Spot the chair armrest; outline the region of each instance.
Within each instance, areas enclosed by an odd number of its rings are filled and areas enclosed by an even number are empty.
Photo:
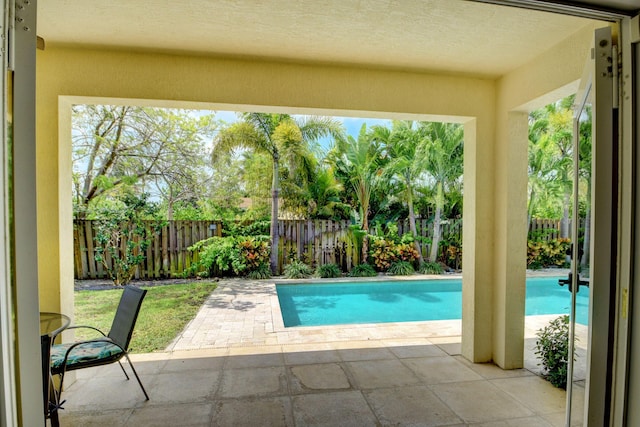
[[[104,337],[108,336],[102,331],[94,327],[85,325],[73,325],[75,326],[70,326],[65,330],[76,329],[90,329],[94,330],[98,332]]]

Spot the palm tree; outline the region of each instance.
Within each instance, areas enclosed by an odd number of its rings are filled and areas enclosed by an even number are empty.
[[[434,185],[435,203],[436,209],[433,224],[433,236],[429,261],[433,263],[437,261],[439,245],[441,238],[441,219],[445,201],[445,193],[448,187],[456,183],[463,174],[463,128],[460,124],[432,122],[422,122],[421,126],[426,136],[426,170]]]
[[[555,103],[548,105],[532,114],[539,132],[549,139],[554,146],[555,152],[554,167],[556,175],[554,180],[556,185],[562,189],[562,218],[561,223],[560,236],[564,238],[568,238],[570,233],[569,228],[569,215],[571,204],[572,182],[572,125],[573,121],[571,107],[574,97],[572,96],[563,99]]]
[[[385,144],[389,158],[389,162],[386,166],[386,174],[398,180],[401,185],[403,195],[409,211],[409,224],[411,233],[414,239],[414,243],[419,256],[419,263],[423,264],[423,258],[421,248],[417,238],[416,218],[414,208],[414,193],[417,182],[424,173],[426,164],[426,140],[423,127],[417,127],[413,121],[394,121],[391,128],[379,126],[373,126],[373,138]]]
[[[272,195],[270,237],[271,242],[271,257],[270,261],[272,272],[277,273],[278,248],[279,244],[278,219],[278,211],[281,161],[286,163],[290,170],[300,170],[305,164],[310,143],[325,137],[340,138],[343,133],[342,124],[330,117],[309,116],[300,118],[285,114],[263,113],[241,113],[242,121],[234,123],[220,131],[214,140],[213,156],[214,160],[220,153],[227,153],[238,148],[243,148],[266,153],[271,157],[273,169],[271,191]]]
[[[367,262],[369,224],[368,219],[371,196],[380,179],[381,172],[380,163],[382,152],[379,145],[366,128],[366,124],[362,124],[357,140],[349,135],[344,139],[339,139],[337,144],[328,155],[328,161],[332,163],[352,189],[358,205],[359,220],[364,234],[362,249],[362,261]]]
[[[343,203],[340,197],[343,191],[343,185],[334,177],[333,168],[324,166],[326,167],[319,167],[313,180],[309,182],[306,188],[306,197],[308,213],[309,217],[321,219],[349,219],[350,205]]]
[[[555,156],[554,151],[555,147],[552,140],[544,130],[546,123],[545,121],[537,121],[532,118],[529,133],[528,166],[528,216],[527,218],[528,230],[531,226],[531,221],[540,201],[558,197],[563,190],[564,185],[559,185],[557,181],[557,172],[559,159]]]

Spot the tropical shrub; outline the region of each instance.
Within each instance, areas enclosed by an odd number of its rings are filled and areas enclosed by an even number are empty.
[[[405,242],[400,243],[396,243],[392,240],[381,238],[373,238],[371,246],[371,255],[374,267],[379,271],[387,271],[394,262],[401,261],[412,263],[418,259],[418,253],[413,244]]]
[[[259,236],[219,237],[215,236],[198,242],[188,249],[199,252],[199,260],[192,265],[186,274],[194,274],[202,270],[209,276],[213,276],[217,273],[221,275],[234,275],[247,274],[258,269],[261,265],[269,262],[269,253],[268,236]]]
[[[303,262],[298,260],[295,260],[288,264],[284,268],[284,274],[286,278],[291,279],[299,279],[306,278],[310,277],[313,273],[313,269]]]
[[[369,264],[363,263],[365,264],[360,264],[353,267],[349,275],[352,277],[370,277],[377,276],[375,269]]]
[[[342,276],[342,272],[340,268],[336,264],[330,263],[331,264],[326,264],[319,266],[316,270],[316,275],[321,278],[334,278]]]
[[[244,262],[246,270],[250,272],[256,270],[261,266],[269,263],[270,252],[269,245],[267,240],[253,237],[246,237],[243,239],[238,239],[237,243],[239,247],[240,257]]]
[[[379,271],[387,271],[391,264],[397,260],[397,255],[396,246],[393,241],[382,238],[377,238],[371,242],[371,255],[374,266]]]
[[[566,255],[571,246],[570,239],[563,238],[546,241],[529,241],[527,247],[527,267],[531,269],[536,269],[548,267],[562,267],[566,265]]]
[[[460,269],[462,264],[462,245],[461,241],[457,237],[452,239],[444,239],[440,241],[439,248],[439,255],[438,260],[447,266],[454,269]]]
[[[139,195],[125,194],[117,199],[114,204],[105,205],[99,209],[97,215],[101,218],[95,221],[96,237],[95,235],[96,249],[95,260],[102,263],[113,282],[117,286],[125,285],[131,281],[139,265],[146,259],[145,252],[149,246],[154,233],[158,233],[162,226],[162,222],[158,220],[145,224],[144,219],[154,218],[157,211],[157,206],[147,201],[148,194]]]
[[[271,271],[270,267],[268,263],[261,263],[258,267],[248,273],[247,276],[250,279],[254,280],[267,279],[271,277]]]
[[[423,274],[441,274],[443,273],[443,269],[440,263],[436,262],[426,262],[421,265],[419,272]]]
[[[408,263],[412,263],[417,260],[419,256],[418,252],[415,247],[412,243],[401,243],[396,245],[397,257],[400,261],[403,261]]]
[[[410,275],[416,272],[415,271],[411,263],[404,261],[397,261],[392,263],[387,272],[388,274],[395,275]]]
[[[539,364],[543,365],[545,378],[556,387],[566,389],[568,360],[569,356],[569,316],[565,315],[552,320],[548,325],[537,332],[536,349],[535,354],[539,356],[541,360]]]

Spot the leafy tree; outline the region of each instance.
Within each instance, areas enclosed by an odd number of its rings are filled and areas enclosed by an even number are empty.
[[[460,124],[432,122],[423,122],[421,125],[426,135],[426,165],[427,173],[435,189],[435,213],[433,223],[433,237],[429,262],[435,262],[438,258],[438,252],[441,235],[441,223],[445,200],[445,194],[449,188],[457,186],[463,173],[463,128]]]
[[[75,105],[72,111],[72,124],[74,199],[77,217],[84,218],[90,215],[91,205],[103,196],[117,193],[117,189],[134,185],[148,192],[151,184],[166,198],[170,207],[177,201],[196,196],[207,176],[203,159],[207,157],[204,142],[216,126],[211,116],[195,117],[188,111],[126,106],[94,105]]]
[[[548,138],[554,149],[553,167],[555,177],[552,183],[560,188],[562,196],[562,213],[560,237],[565,238],[569,237],[569,214],[571,205],[572,183],[572,125],[573,121],[571,107],[573,103],[573,95],[531,113],[531,117],[535,123],[533,128],[541,134],[539,139]]]
[[[278,219],[281,162],[285,163],[290,171],[298,171],[304,169],[310,142],[328,136],[339,137],[342,133],[342,125],[334,119],[326,117],[312,117],[295,118],[287,114],[243,113],[241,116],[242,120],[220,130],[214,140],[213,156],[214,160],[221,154],[230,152],[238,148],[243,148],[268,154],[271,158],[272,164],[272,177],[271,228],[270,232],[271,244],[271,270],[276,273],[279,239],[279,233],[277,229]]]
[[[536,210],[540,204],[540,200],[546,200],[560,196],[563,185],[557,185],[557,173],[558,159],[555,155],[554,145],[552,141],[545,132],[541,132],[547,124],[541,121],[535,121],[530,125],[529,136],[528,165],[528,228],[530,227],[532,219]]]
[[[244,194],[244,189],[241,172],[243,165],[243,159],[233,155],[230,153],[225,154],[221,154],[215,163],[213,164],[214,168],[210,189],[210,199],[211,203],[219,208],[226,209],[230,209],[237,208],[240,204]]]
[[[137,195],[129,193],[118,198],[116,202],[105,206],[98,213],[100,218],[96,222],[96,260],[102,263],[113,281],[114,285],[126,285],[133,277],[137,268],[145,259],[145,252],[150,243],[153,233],[157,233],[162,225],[157,219],[157,205],[149,203],[147,194]],[[156,219],[156,222],[144,223],[146,219]]]
[[[328,157],[329,160],[344,178],[346,183],[352,188],[358,207],[358,216],[361,228],[365,233],[362,246],[362,260],[366,263],[368,251],[369,209],[372,191],[380,184],[382,171],[381,162],[383,153],[380,144],[367,131],[366,124],[363,124],[357,139],[349,135],[344,139],[339,140]]]
[[[343,191],[344,187],[336,178],[331,167],[325,167],[319,166],[316,171],[314,179],[307,184],[305,195],[308,216],[313,219],[328,219],[337,220],[349,218],[350,206],[342,201],[340,197]]]
[[[390,161],[386,166],[386,174],[392,178],[399,181],[404,200],[407,204],[410,230],[413,237],[417,238],[416,217],[414,209],[415,189],[420,179],[425,173],[427,154],[424,127],[418,127],[414,121],[393,121],[392,128],[377,126],[373,127],[373,137],[385,144]],[[418,256],[419,263],[422,264],[423,258],[418,240],[413,240]]]
[[[273,164],[270,157],[267,153],[244,151],[241,157],[241,167],[239,171],[245,196],[251,200],[251,208],[264,212],[269,215],[270,209],[272,177]]]

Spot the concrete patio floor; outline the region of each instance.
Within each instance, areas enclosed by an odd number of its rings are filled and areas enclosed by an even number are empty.
[[[532,353],[535,331],[548,320],[547,316],[527,317],[525,369],[505,371],[491,364],[472,364],[460,355],[460,321],[415,322],[386,324],[296,328],[283,328],[273,282],[225,280],[206,302],[196,317],[165,352],[133,355],[133,360],[151,399],[147,402],[134,379],[127,382],[117,364],[77,371],[75,383],[67,386],[63,396],[66,402],[59,418],[63,426],[466,426],[564,426],[565,393],[533,373],[538,367]],[[581,408],[576,408],[576,425],[581,425]],[[577,388],[577,397],[583,396],[583,389]]]

